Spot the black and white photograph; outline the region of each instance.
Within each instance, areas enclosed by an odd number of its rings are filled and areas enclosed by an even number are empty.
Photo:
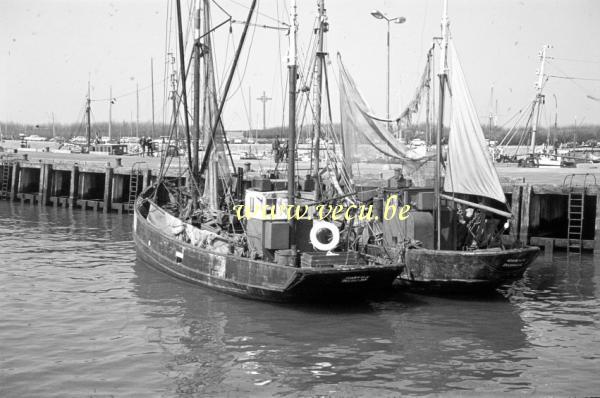
[[[600,397],[600,4],[599,0],[1,0],[0,11],[0,397],[398,397],[403,396]]]

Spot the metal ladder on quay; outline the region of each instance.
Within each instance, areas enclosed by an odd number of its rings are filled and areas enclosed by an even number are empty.
[[[10,195],[10,178],[11,168],[9,163],[3,160],[0,170],[1,175],[0,188],[0,199],[8,199]]]
[[[597,185],[595,175],[588,173],[584,174],[573,174],[566,176],[563,182],[563,187],[566,187],[566,182],[569,178],[568,205],[567,211],[568,213],[567,248],[568,253],[573,252],[581,254],[583,250],[583,231],[585,211],[585,199],[587,188],[587,182],[588,176],[594,177],[594,185]],[[574,177],[584,175],[583,186],[577,186],[573,184]]]
[[[128,205],[128,213],[131,214],[134,212],[134,208],[136,199],[137,199],[140,182],[142,182],[142,172],[140,166],[141,164],[145,164],[147,162],[137,162],[132,165],[129,177]]]

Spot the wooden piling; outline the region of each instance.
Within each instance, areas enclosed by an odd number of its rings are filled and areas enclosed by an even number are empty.
[[[596,193],[596,209],[595,220],[594,243],[594,248],[593,250],[594,254],[600,254],[600,193]]]
[[[521,206],[523,187],[521,184],[515,184],[513,187],[511,201],[511,211],[513,218],[510,232],[511,240],[514,242],[519,241],[520,235],[521,211]]]
[[[79,168],[77,165],[76,165],[74,165],[71,170],[70,186],[69,195],[69,206],[74,208],[77,204],[78,194]]]
[[[17,199],[18,189],[19,188],[20,164],[19,162],[15,162],[14,164],[13,162],[12,175],[11,190],[10,195],[10,199],[11,201],[15,201]]]
[[[519,238],[522,243],[528,244],[529,240],[530,209],[531,206],[532,188],[529,184],[523,186],[522,192],[521,211],[519,234]]]
[[[47,205],[49,201],[50,191],[51,191],[52,171],[52,164],[43,164],[40,171],[39,190],[39,199],[38,201],[39,205]]]
[[[103,196],[103,212],[106,213],[111,211],[112,195],[112,183],[113,179],[114,169],[110,167],[107,167],[105,173],[104,195]]]

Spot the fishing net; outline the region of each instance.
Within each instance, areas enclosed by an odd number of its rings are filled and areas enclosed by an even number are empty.
[[[360,173],[357,164],[372,164],[381,171],[381,164],[397,164],[409,172],[416,170],[433,156],[425,152],[423,147],[418,150],[411,148],[399,141],[387,127],[388,121],[375,117],[372,111],[358,90],[354,81],[342,63],[339,53],[338,58],[340,73],[340,95],[341,121],[345,166],[354,175]]]

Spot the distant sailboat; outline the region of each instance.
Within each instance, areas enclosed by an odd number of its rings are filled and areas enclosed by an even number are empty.
[[[527,107],[529,111],[522,114],[527,116],[525,127],[519,135],[518,120],[516,121],[514,126],[510,129],[500,143],[499,148],[506,147],[513,139],[515,136],[520,136],[518,145],[514,155],[510,156],[503,154],[504,150],[500,149],[499,161],[507,160],[512,161],[518,161],[518,166],[523,167],[556,168],[563,167],[575,167],[574,162],[558,155],[549,149],[550,147],[549,131],[545,149],[543,153],[539,153],[536,148],[536,141],[542,109],[545,103],[545,96],[543,90],[549,77],[545,74],[545,69],[547,57],[547,50],[552,47],[548,45],[544,45],[539,53],[540,61],[539,71],[537,71],[538,79],[535,86],[536,90],[535,97],[531,104]],[[518,155],[519,149],[529,134],[529,151],[525,154]]]

